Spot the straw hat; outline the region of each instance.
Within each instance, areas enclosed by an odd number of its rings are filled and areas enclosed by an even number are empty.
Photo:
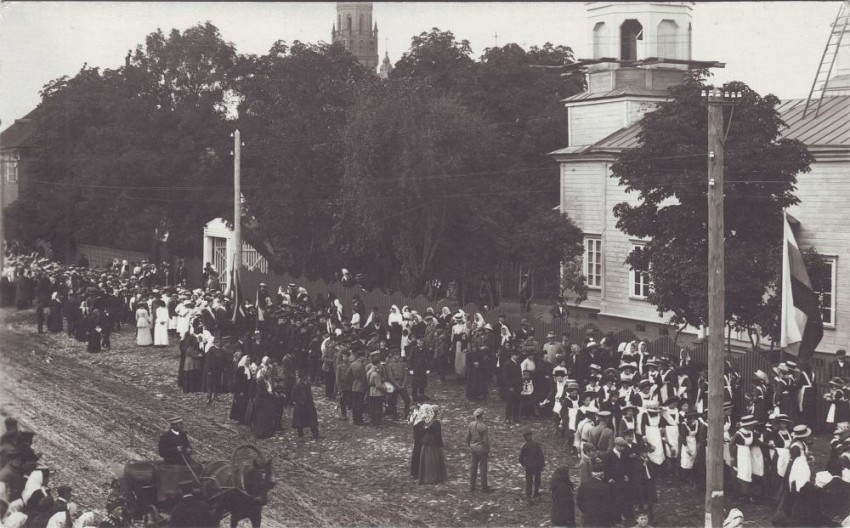
[[[810,428],[805,425],[801,425],[794,426],[792,433],[792,437],[795,439],[805,438],[811,436],[812,432]]]

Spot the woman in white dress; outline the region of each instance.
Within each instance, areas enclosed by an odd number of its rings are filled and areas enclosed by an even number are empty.
[[[151,318],[146,303],[142,302],[136,312],[137,340],[137,346],[149,346],[153,344],[151,329]]]
[[[672,397],[665,401],[665,405],[662,414],[666,424],[664,431],[666,456],[670,461],[671,465],[675,463],[675,459],[679,456],[679,434],[680,416],[678,406],[679,401],[677,397]]]
[[[696,488],[696,481],[693,468],[698,454],[698,438],[700,431],[700,425],[697,418],[700,415],[696,412],[688,412],[679,427],[680,433],[680,465],[682,477],[693,482]]]
[[[168,327],[169,317],[168,308],[160,303],[158,303],[156,308],[155,315],[154,342],[154,346],[158,347],[163,346],[168,346]]]
[[[741,418],[738,429],[732,439],[732,443],[736,448],[736,477],[739,484],[741,496],[746,499],[752,500],[751,491],[751,485],[753,477],[753,461],[751,448],[754,444],[755,436],[751,427],[757,423],[752,415],[748,415]]]
[[[649,461],[656,466],[663,466],[665,458],[664,442],[662,436],[662,429],[666,424],[663,417],[660,414],[660,407],[656,401],[652,401],[647,403],[644,413],[641,418],[641,433],[646,441],[654,448],[649,454]]]

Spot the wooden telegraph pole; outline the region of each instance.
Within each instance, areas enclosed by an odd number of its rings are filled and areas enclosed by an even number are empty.
[[[703,96],[706,100],[708,112],[708,246],[709,333],[708,340],[709,349],[708,368],[708,440],[706,458],[705,528],[720,528],[724,519],[724,499],[723,492],[724,462],[723,458],[724,390],[723,384],[724,368],[725,289],[724,240],[724,126],[723,107],[732,105],[739,100],[741,94],[713,89],[703,90]]]
[[[232,262],[234,278],[237,271],[241,266],[242,262],[242,244],[241,219],[241,134],[238,129],[233,133],[234,141],[234,220],[233,224],[234,230],[234,236],[233,240],[234,248],[234,252],[232,256]]]

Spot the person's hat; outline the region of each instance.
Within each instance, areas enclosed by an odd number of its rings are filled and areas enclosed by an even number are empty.
[[[828,383],[831,385],[838,387],[842,387],[846,384],[845,383],[843,379],[839,377],[833,377]]]
[[[591,370],[600,370],[601,368],[599,365],[595,364],[590,364],[588,368]]]
[[[372,351],[369,355],[370,359],[377,358],[375,357],[379,358],[380,356],[380,352],[378,351]]]
[[[612,413],[611,412],[610,410],[604,409],[599,411],[598,410],[597,415],[600,417],[610,417]]]
[[[658,367],[658,363],[656,359],[655,358],[651,358],[653,359],[650,359],[645,362],[645,366],[650,367]]]
[[[660,356],[655,359],[655,360],[658,364],[663,365],[669,365],[670,363],[670,359],[664,356]]]
[[[288,289],[293,289],[293,290],[297,288],[297,285],[294,283],[289,283],[288,285]]]
[[[57,495],[62,498],[66,500],[70,499],[72,492],[72,488],[67,485],[60,485],[57,489]]]
[[[267,284],[262,282],[260,284],[259,282],[259,287],[267,287]]]
[[[753,373],[753,379],[756,379],[767,382],[768,380],[768,375],[760,369]]]
[[[700,416],[700,413],[694,410],[693,411],[689,411],[685,414],[685,418],[696,418]]]
[[[182,417],[176,416],[175,416],[168,419],[169,424],[172,425],[182,424],[184,422],[183,421]]]
[[[657,401],[650,401],[645,403],[644,409],[648,412],[652,413],[656,413],[660,412],[660,407]]]
[[[794,439],[805,438],[811,436],[812,432],[810,428],[805,425],[801,424],[794,427],[792,432],[792,436]]]
[[[612,368],[608,368],[604,370],[604,375],[607,377],[612,377],[615,379],[617,378],[619,374],[617,370],[617,369]]]
[[[494,329],[491,324],[487,323],[484,325],[484,329],[487,330],[494,330]]]
[[[731,410],[733,407],[733,405],[731,401],[724,401],[724,402],[723,406],[724,410]]]
[[[578,390],[579,388],[579,384],[575,381],[568,381],[566,384],[566,390]]]
[[[553,331],[549,331],[547,334],[547,338],[556,338],[557,336],[557,334]]]
[[[845,357],[847,354],[846,350],[842,349],[840,349],[836,351],[836,356],[839,357]]]
[[[462,321],[463,319],[463,315],[459,313],[457,313],[453,316],[453,320],[458,321]]]
[[[787,414],[781,413],[779,413],[772,418],[773,422],[784,422],[790,425],[791,421]]]
[[[740,421],[740,426],[745,427],[753,426],[754,425],[758,423],[758,422],[751,413],[747,415],[743,416],[742,417]]]
[[[591,339],[586,346],[587,348],[591,348],[599,346],[599,344],[593,340]]]
[[[638,386],[642,388],[647,386],[651,386],[653,384],[652,383],[649,379],[643,378],[638,382]]]
[[[614,440],[614,446],[625,447],[623,448],[628,447],[628,443],[624,438],[620,437],[616,437]]]
[[[523,432],[523,437],[526,439],[530,438],[533,436],[533,432],[531,430],[527,430]]]
[[[786,362],[786,366],[790,369],[793,370],[797,368],[798,366],[796,362],[792,360],[790,360]]]
[[[486,409],[479,407],[473,412],[473,416],[475,417],[479,417],[484,415]]]
[[[567,369],[563,367],[559,366],[553,369],[553,376],[566,376],[567,374]]]
[[[636,363],[632,362],[627,362],[623,361],[619,366],[619,370],[623,370],[630,369],[637,370],[638,367]]]
[[[605,468],[604,461],[599,457],[595,457],[591,462],[591,472],[597,473],[604,472]]]

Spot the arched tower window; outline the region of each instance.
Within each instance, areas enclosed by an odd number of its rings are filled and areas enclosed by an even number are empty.
[[[665,19],[660,22],[657,29],[658,40],[657,43],[657,56],[662,58],[678,59],[677,40],[678,26],[673,20]]]
[[[624,21],[620,28],[620,59],[626,61],[632,61],[637,60],[637,42],[643,40],[643,29],[641,24],[635,19],[629,19]]]
[[[358,27],[358,33],[362,35],[364,32],[364,15],[360,14],[359,18]]]
[[[608,34],[608,26],[603,22],[597,22],[593,29],[593,58],[603,58],[607,52],[608,46],[607,46],[609,37]]]
[[[350,14],[348,15],[347,16],[347,29],[349,33],[352,31],[352,18]]]

